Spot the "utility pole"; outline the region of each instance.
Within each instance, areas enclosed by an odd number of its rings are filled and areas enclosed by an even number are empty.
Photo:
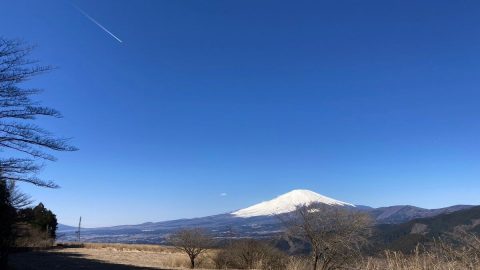
[[[81,238],[81,225],[82,217],[80,216],[78,227],[78,231],[76,232],[77,236],[77,242],[80,242]]]

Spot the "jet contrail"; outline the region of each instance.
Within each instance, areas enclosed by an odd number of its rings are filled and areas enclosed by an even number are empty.
[[[123,41],[116,36],[106,28],[89,15],[83,10],[77,6],[72,3],[70,4],[75,8],[87,18],[94,23],[103,30],[118,41],[118,42],[122,43]]]

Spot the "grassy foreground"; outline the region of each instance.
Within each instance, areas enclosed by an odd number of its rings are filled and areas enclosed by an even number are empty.
[[[14,270],[48,270],[52,269],[87,270],[93,269],[104,270],[136,270],[159,269],[189,269],[188,257],[174,248],[165,246],[153,245],[96,243],[86,243],[81,245],[69,244],[58,245],[56,248],[44,251],[26,252],[13,254],[11,262]],[[435,252],[423,252],[419,249],[413,254],[407,255],[397,252],[386,252],[382,255],[377,257],[367,257],[359,260],[356,264],[344,269],[381,270],[480,270],[480,258],[474,254],[465,254],[461,250],[445,249],[439,249]],[[311,265],[308,258],[290,256],[285,259],[283,270],[311,270]],[[200,257],[197,266],[201,269],[216,269],[215,256],[219,251],[211,250]],[[274,269],[259,261],[257,269]]]
[[[40,270],[61,269],[77,270],[78,269],[120,270],[137,269],[186,269],[189,265],[188,257],[184,254],[171,247],[152,245],[122,244],[86,243],[81,245],[69,244],[62,244],[53,249],[41,251],[27,252],[13,254],[11,260],[11,264],[14,270],[31,270],[36,269]],[[199,260],[199,268],[214,268],[212,261],[208,258],[211,254],[207,253]]]

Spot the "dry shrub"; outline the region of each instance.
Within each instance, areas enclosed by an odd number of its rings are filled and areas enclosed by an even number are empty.
[[[311,264],[311,260],[309,258],[297,256],[290,256],[286,262],[285,269],[288,270],[303,270],[310,269],[312,268]]]
[[[288,259],[285,254],[268,244],[254,239],[243,239],[231,243],[225,248],[217,252],[216,256],[213,259],[217,268],[222,269],[273,269],[284,269]]]
[[[29,224],[23,223],[19,223],[15,225],[15,232],[17,235],[15,242],[15,247],[39,248],[46,248],[54,246],[54,239],[49,236],[46,232],[42,231],[36,227]]]
[[[161,260],[157,266],[164,268],[177,268],[186,269],[191,267],[189,258],[186,254],[178,252],[179,253],[171,253],[166,256]],[[196,268],[207,269],[214,269],[215,265],[212,259],[210,254],[208,252],[198,256],[195,266]]]
[[[446,237],[427,246],[418,245],[411,254],[406,254],[396,251],[385,251],[378,256],[359,259],[358,262],[338,269],[361,270],[480,270],[480,239],[477,235],[463,231],[456,230]],[[290,257],[285,268],[288,270],[310,270],[312,267],[307,259],[300,257]]]
[[[406,255],[400,252],[389,251],[385,251],[384,256],[377,258],[367,258],[353,269],[378,270],[480,270],[480,242],[477,236],[471,234],[455,235],[455,242],[447,242],[444,240],[438,240],[430,247],[417,246],[414,253],[410,255]]]
[[[60,243],[56,244],[67,248],[70,247],[81,247],[91,249],[105,249],[123,251],[141,251],[151,252],[174,253],[178,252],[172,247],[156,245],[140,244],[133,244],[111,243],[85,243],[68,242],[64,243]]]
[[[207,251],[207,252],[202,254],[197,258],[197,262],[198,268],[207,269],[214,269],[216,265],[214,261],[214,257],[216,256],[216,252],[212,251]]]
[[[159,266],[167,268],[189,268],[190,264],[188,257],[183,255],[184,254],[171,254],[171,255],[167,257],[161,261]]]

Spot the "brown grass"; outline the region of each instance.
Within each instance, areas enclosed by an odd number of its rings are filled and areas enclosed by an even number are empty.
[[[105,249],[117,251],[143,251],[152,252],[173,253],[179,252],[174,247],[168,246],[155,245],[141,244],[133,244],[111,243],[83,243],[79,244],[74,242],[68,242],[64,243],[57,243],[57,246],[68,248],[73,248],[78,247],[76,248],[97,249]]]
[[[400,252],[387,251],[375,257],[367,257],[346,268],[352,270],[480,270],[480,254],[476,246],[464,247],[453,247],[438,241],[433,247],[426,248],[418,246],[413,254],[407,255]],[[155,245],[119,244],[91,243],[85,243],[80,246],[74,243],[63,243],[57,249],[46,251],[52,254],[79,255],[82,259],[110,264],[146,267],[157,269],[185,269],[189,268],[188,256],[172,247]],[[290,256],[285,258],[283,266],[264,265],[253,266],[259,269],[302,270],[311,270],[311,260],[307,257],[300,257]],[[215,268],[214,259],[219,250],[210,250],[198,259],[198,268],[209,269]],[[33,262],[23,259],[19,261],[28,261],[29,265]],[[19,266],[18,270],[25,269]],[[39,266],[44,263],[38,262]],[[39,255],[39,259],[44,258]]]
[[[421,251],[418,247],[416,251],[413,255],[405,255],[400,252],[386,251],[384,257],[378,258],[368,258],[355,268],[367,270],[480,270],[480,261],[478,256],[470,253],[464,253],[462,249],[455,250],[443,249],[439,249],[432,251]]]
[[[62,248],[56,250],[56,252],[74,253],[81,254],[84,258],[118,264],[131,265],[144,267],[163,268],[178,268],[182,269],[189,268],[190,263],[188,257],[185,253],[181,252],[173,247],[156,245],[134,244],[100,243],[83,243],[80,245],[76,243],[61,243],[57,245]],[[200,255],[197,261],[198,268],[206,268],[211,269],[215,267],[212,259],[216,251],[212,250]]]

